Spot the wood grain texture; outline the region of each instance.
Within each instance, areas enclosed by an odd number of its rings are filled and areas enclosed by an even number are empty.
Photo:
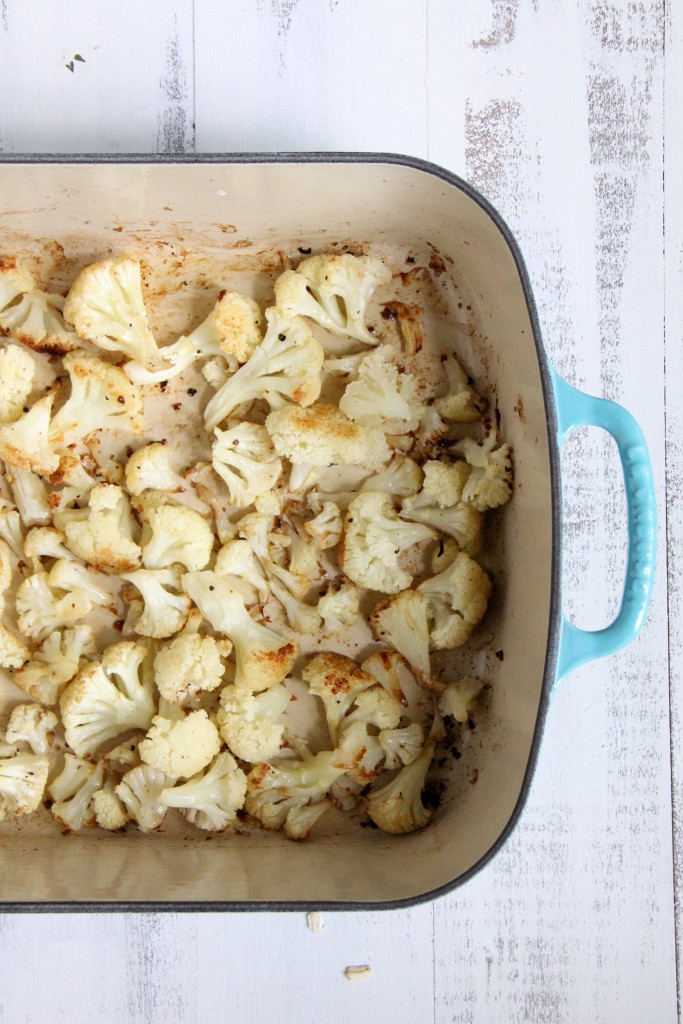
[[[0,1023],[29,1024],[48,1012],[53,1020],[182,1024],[233,1017],[249,1022],[300,1019],[491,1024],[505,1021],[667,1024],[677,1019],[673,881],[681,920],[683,825],[683,719],[681,685],[683,507],[678,497],[683,471],[683,200],[680,188],[683,21],[673,6],[664,22],[664,0],[466,0],[456,5],[447,0],[256,0],[152,0],[109,7],[80,1],[0,0],[0,151],[166,152],[319,149],[389,150],[428,157],[474,181],[500,209],[519,240],[532,280],[546,346],[558,370],[579,387],[623,402],[639,419],[651,447],[660,509],[669,515],[660,535],[660,566],[665,566],[668,539],[668,574],[660,568],[651,616],[638,642],[617,657],[581,669],[560,689],[551,709],[534,785],[520,825],[499,857],[467,886],[427,907],[381,914],[326,914],[320,935],[307,929],[305,914],[24,916],[0,918]],[[613,445],[595,430],[573,434],[565,453],[565,607],[580,625],[595,627],[608,621],[618,606],[625,547],[623,497]],[[666,310],[663,235],[664,109],[669,127],[666,150]],[[374,969],[366,981],[348,982],[343,968],[367,963]],[[40,949],[41,986],[35,986],[36,949]],[[672,766],[675,852],[672,865]],[[67,70],[75,52],[87,59]]]

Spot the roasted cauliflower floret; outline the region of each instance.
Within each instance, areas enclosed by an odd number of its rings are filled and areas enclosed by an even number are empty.
[[[71,381],[71,394],[65,403],[53,417],[49,427],[48,438],[50,445],[57,449],[65,449],[98,430],[124,430],[139,434],[142,429],[142,394],[128,379],[121,369],[81,351],[76,351],[65,356],[63,362]]]
[[[67,752],[62,773],[49,785],[48,790],[54,802],[51,807],[51,812],[60,825],[73,831],[77,831],[85,827],[92,827],[95,823],[95,810],[93,804],[94,795],[102,787],[104,780],[104,765],[102,761],[96,766],[90,762],[74,756]]]
[[[360,586],[386,593],[396,593],[410,586],[413,576],[399,564],[400,555],[417,544],[435,538],[434,530],[424,525],[401,522],[394,510],[390,495],[380,492],[369,491],[361,493],[351,502],[345,519],[343,536],[339,554],[340,566],[347,577]]]
[[[173,505],[162,505],[156,508],[150,508],[146,514],[146,521],[141,540],[143,566],[147,569],[163,569],[175,564],[183,565],[189,572],[202,569],[208,564],[213,549],[214,537],[212,530],[203,517],[195,511],[186,507]]]
[[[359,368],[358,377],[348,385],[339,403],[339,410],[351,419],[366,427],[380,427],[389,433],[403,433],[416,428],[424,411],[424,404],[417,396],[417,381],[412,375],[401,371],[394,349],[387,345],[381,345],[364,357]]]
[[[431,645],[437,649],[451,649],[466,643],[485,614],[492,589],[490,578],[477,563],[462,551],[450,566],[438,575],[421,583],[416,590],[428,598],[431,623],[430,634]]]
[[[137,496],[148,490],[176,493],[185,491],[189,484],[171,467],[171,457],[168,446],[159,442],[154,442],[135,451],[127,461],[125,469],[125,480],[126,488],[131,495]]]
[[[303,670],[302,677],[307,684],[310,692],[322,700],[332,744],[336,745],[344,731],[354,722],[360,721],[378,728],[393,728],[398,725],[401,714],[400,704],[380,686],[372,675],[364,671],[351,659],[343,655],[332,653],[314,655]]]
[[[360,615],[360,597],[358,589],[351,584],[345,583],[338,590],[329,592],[318,600],[317,610],[323,621],[322,633],[327,636],[337,633],[356,622]]]
[[[120,574],[136,568],[140,565],[142,554],[140,546],[133,540],[133,521],[129,501],[123,489],[114,484],[99,484],[90,491],[88,509],[67,510],[55,515],[55,523],[64,531],[66,547],[75,555],[101,571]]]
[[[468,467],[462,463],[451,466],[435,461],[428,461],[424,467],[425,477],[423,487],[419,494],[402,502],[401,518],[431,526],[456,540],[460,548],[473,556],[481,550],[483,539],[483,514],[471,504],[461,499],[470,474]]]
[[[282,471],[282,462],[277,456],[265,427],[254,423],[244,422],[225,430],[215,429],[215,439],[212,450],[212,461],[215,472],[224,480],[229,492],[232,505],[248,506],[259,496],[276,485]]]
[[[427,775],[434,753],[434,743],[426,745],[418,757],[400,771],[390,782],[370,793],[366,799],[366,811],[371,820],[382,830],[389,833],[398,834],[415,831],[425,826],[431,817],[431,810],[426,808],[422,801],[422,793]]]
[[[47,490],[43,481],[40,477],[28,470],[17,467],[7,467],[5,476],[11,487],[13,496],[23,524],[27,527],[43,525],[49,523],[52,517],[52,511],[49,504]]]
[[[173,778],[188,778],[196,774],[208,765],[218,753],[220,749],[220,739],[217,729],[204,710],[195,710],[178,720],[172,720],[158,715],[154,717],[146,737],[139,745],[140,756],[145,763]]]
[[[116,787],[115,792],[140,830],[146,832],[153,831],[160,826],[167,812],[167,805],[161,802],[161,792],[171,786],[175,780],[169,777],[163,772],[147,764],[142,764],[127,772]]]
[[[28,744],[33,754],[40,755],[48,755],[54,740],[55,730],[58,724],[58,720],[56,715],[37,704],[21,704],[14,707],[10,715],[5,734],[5,741],[15,745],[21,743]]]
[[[36,810],[40,803],[46,786],[49,768],[48,756],[25,753],[18,753],[11,757],[0,758],[0,821],[9,814],[17,816],[31,813]]]
[[[28,661],[30,657],[30,653],[26,645],[11,632],[4,624],[0,623],[0,667],[12,669],[18,669]]]
[[[160,798],[164,806],[180,808],[189,821],[200,828],[211,831],[222,831],[235,821],[237,814],[244,804],[247,786],[247,778],[230,753],[224,752],[217,756],[214,762],[203,774],[195,776],[183,784],[162,790]]]
[[[376,638],[393,648],[405,657],[423,685],[429,685],[430,678],[429,633],[429,602],[427,597],[418,591],[406,590],[377,604],[370,617],[370,624]]]
[[[452,716],[458,723],[466,723],[484,688],[485,684],[482,680],[471,677],[466,677],[447,685],[440,695],[439,700],[439,710],[443,716]]]
[[[182,705],[191,700],[200,692],[211,692],[219,688],[223,681],[225,669],[222,659],[230,653],[232,646],[229,641],[196,634],[183,634],[177,637],[158,651],[154,659],[155,681],[160,694],[169,702]]]
[[[486,408],[487,402],[474,390],[473,383],[455,357],[450,354],[443,358],[443,366],[446,374],[448,385],[448,393],[444,397],[436,399],[434,405],[437,411],[442,417],[458,422],[474,422],[480,419]]]
[[[124,641],[108,647],[103,654],[100,661],[94,662],[81,671],[66,687],[60,697],[60,709],[67,742],[70,748],[83,757],[97,752],[103,745],[130,730],[148,728],[155,712],[152,672],[145,645]]]
[[[35,374],[35,363],[32,356],[18,345],[5,345],[0,350],[0,423],[5,424],[16,421],[22,414],[25,405],[32,388]]]
[[[271,412],[266,421],[266,427],[278,454],[289,459],[293,463],[311,467],[337,465],[359,465],[369,469],[377,469],[390,460],[391,454],[383,432],[377,428],[365,428],[349,419],[334,406],[323,402],[305,409],[287,406]]]
[[[367,307],[377,287],[391,282],[391,273],[380,260],[370,257],[345,254],[337,256],[314,256],[302,262],[296,271],[287,271],[278,278],[275,287],[276,304],[285,316],[303,315],[312,319],[335,335],[346,335],[368,344],[377,344],[366,325]]]
[[[62,354],[78,344],[78,336],[68,328],[62,314],[64,302],[62,296],[46,293],[40,290],[32,274],[13,260],[0,258],[0,332],[11,336],[34,350]]]
[[[61,592],[51,586],[48,573],[40,572],[25,579],[17,590],[16,601],[17,620],[20,631],[26,636],[41,642],[54,631],[79,623],[92,609],[93,603],[89,594],[80,587]],[[109,594],[107,602],[112,598]]]
[[[92,795],[92,808],[94,812],[96,823],[99,827],[109,831],[115,831],[123,829],[130,820],[130,815],[127,808],[116,793],[116,784],[115,776],[108,774],[102,787]]]
[[[291,699],[291,694],[281,683],[259,694],[253,694],[233,686],[226,687],[221,694],[221,705],[217,718],[221,735],[232,752],[243,761],[254,763],[265,761],[277,756],[282,743],[284,727],[281,717]]]
[[[470,438],[465,438],[453,447],[453,452],[462,455],[466,460],[471,470],[462,492],[463,501],[468,502],[476,509],[482,512],[505,504],[511,496],[512,488],[512,474],[511,447],[507,444],[502,444],[497,447],[497,432],[492,429],[483,441],[477,442]]]
[[[31,406],[30,410],[13,422],[0,426],[0,458],[11,466],[31,471],[42,476],[53,474],[59,467],[59,456],[52,448],[49,438],[50,416],[55,395],[54,391],[50,391]]]
[[[13,673],[13,682],[24,692],[42,704],[50,706],[56,704],[63,689],[77,674],[82,667],[85,659],[97,655],[92,628],[87,625],[78,625],[63,632],[56,631],[47,636],[32,654],[29,662]]]
[[[64,306],[64,317],[75,329],[79,336],[107,351],[120,352],[147,368],[156,369],[159,363],[159,352],[150,327],[142,292],[141,267],[138,260],[124,256],[93,264],[84,268],[74,281]]]
[[[266,689],[282,681],[289,674],[300,649],[295,642],[286,640],[272,630],[254,621],[247,612],[242,599],[230,586],[227,580],[212,572],[186,574],[182,579],[183,588],[216,632],[227,635],[234,645],[237,667],[234,685],[255,692]]]
[[[286,399],[302,406],[311,405],[319,396],[321,384],[320,375],[323,359],[323,350],[301,318],[286,319],[272,307],[265,312],[268,326],[262,342],[256,347],[247,362],[238,369],[215,394],[205,409],[205,429],[210,432],[230,417],[238,406],[263,397],[273,406]]]
[[[180,631],[186,623],[190,609],[190,600],[185,594],[173,592],[180,587],[180,572],[172,567],[158,570],[139,569],[132,573],[122,573],[122,578],[135,586],[142,597],[143,606],[137,615],[132,617],[132,628],[138,635],[162,640]]]

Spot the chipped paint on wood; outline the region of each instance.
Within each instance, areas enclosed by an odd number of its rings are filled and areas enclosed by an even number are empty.
[[[159,116],[159,127],[157,137],[157,151],[164,153],[182,154],[194,150],[194,130],[193,115],[189,117],[189,111],[193,105],[189,96],[188,75],[184,59],[176,20],[174,30],[166,41],[166,60],[163,77],[160,82],[163,99],[163,106]]]

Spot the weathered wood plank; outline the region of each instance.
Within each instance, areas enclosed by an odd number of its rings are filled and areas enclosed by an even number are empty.
[[[547,347],[556,365],[573,383],[622,402],[640,419],[651,447],[660,502],[663,498],[662,200],[661,117],[663,92],[662,5],[556,4],[551,7],[511,2],[469,6],[464,39],[446,3],[430,4],[430,125],[448,122],[450,67],[458,65],[461,83],[452,96],[463,129],[430,144],[431,155],[464,171],[502,210],[521,244],[534,286]],[[665,584],[661,574],[650,620],[637,644],[617,657],[586,668],[567,681],[552,706],[534,788],[518,832],[496,863],[471,885],[435,907],[437,1019],[447,1021],[536,1020],[660,1021],[673,1019],[675,1004],[670,848]],[[618,606],[625,552],[625,527],[620,476],[611,443],[589,430],[574,437],[565,457],[565,605],[580,624],[593,629],[611,619]],[[458,960],[438,954],[465,937]],[[642,337],[649,338],[644,362]]]
[[[44,4],[39,0],[27,0],[21,3],[4,2],[0,14],[0,63],[3,79],[0,94],[0,152],[190,152],[194,144],[193,112],[194,108],[192,0],[153,0],[144,4],[123,0],[115,5],[94,5],[84,0]]]

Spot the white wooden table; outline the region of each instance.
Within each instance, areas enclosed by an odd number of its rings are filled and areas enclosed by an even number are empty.
[[[666,1024],[678,1018],[676,903],[683,846],[681,718],[683,507],[679,491],[683,473],[683,216],[681,136],[683,9],[660,0],[152,0],[96,4],[88,0],[0,0],[0,150],[6,152],[210,152],[296,150],[382,150],[426,157],[468,178],[496,204],[521,242],[538,302],[546,346],[556,366],[573,384],[624,403],[638,418],[651,445],[660,511],[660,560],[652,613],[639,639],[628,651],[578,672],[565,682],[552,706],[533,789],[520,825],[499,857],[468,885],[415,910],[372,914],[325,914],[320,935],[307,930],[305,915],[19,915],[0,918],[0,1021],[139,1022],[288,1021],[357,1022],[590,1022]],[[625,548],[623,499],[612,445],[596,431],[574,434],[565,454],[567,582],[565,604],[581,626],[603,626],[617,608]],[[374,972],[362,983],[345,980],[344,966],[368,963]]]

